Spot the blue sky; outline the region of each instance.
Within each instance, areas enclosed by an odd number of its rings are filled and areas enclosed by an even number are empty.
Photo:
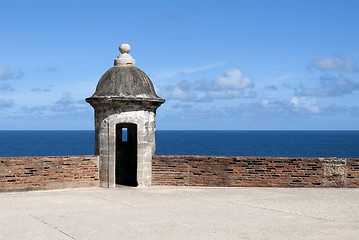
[[[92,95],[100,78],[112,65],[119,52],[117,47],[122,43],[129,43],[132,49],[130,54],[136,61],[136,66],[143,70],[152,80],[159,96],[167,100],[157,111],[157,129],[175,129],[274,130],[299,129],[318,130],[358,130],[359,122],[359,13],[359,1],[269,1],[167,1],[34,1],[2,0],[0,11],[0,129],[6,130],[69,129],[94,129],[92,107],[83,100]]]

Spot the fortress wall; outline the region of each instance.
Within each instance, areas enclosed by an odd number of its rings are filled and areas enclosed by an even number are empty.
[[[152,178],[152,185],[159,185],[188,186],[237,187],[345,187],[352,188],[359,187],[359,158],[345,158],[341,159],[333,158],[308,158],[286,157],[240,157],[218,156],[191,156],[169,155],[158,155],[153,157]]]
[[[307,158],[285,157],[242,157],[220,156],[196,156],[174,155],[158,155],[153,157],[152,170],[152,185],[190,186],[227,187],[339,187],[359,188],[359,158]],[[62,156],[40,157],[0,157],[0,192],[13,191],[54,189],[99,186],[99,161],[98,156]]]
[[[99,186],[98,165],[98,156],[40,156],[38,157],[0,157],[0,191],[17,191],[55,189],[81,187]]]

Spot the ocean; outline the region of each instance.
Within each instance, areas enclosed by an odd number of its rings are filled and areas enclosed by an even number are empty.
[[[346,157],[359,158],[359,131],[239,131],[188,131],[156,130],[156,154],[161,155],[195,155],[240,156],[262,156],[285,157],[335,157],[342,158]],[[0,157],[11,156],[57,156],[72,155],[94,155],[94,131],[0,131]]]

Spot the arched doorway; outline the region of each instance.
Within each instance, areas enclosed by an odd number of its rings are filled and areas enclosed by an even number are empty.
[[[138,186],[137,177],[137,125],[129,123],[121,123],[116,125],[116,161],[115,180],[116,184],[130,186]]]

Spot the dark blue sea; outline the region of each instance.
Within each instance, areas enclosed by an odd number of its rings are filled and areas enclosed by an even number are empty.
[[[157,130],[156,135],[157,155],[215,155],[238,156],[271,156],[294,157],[359,157],[359,131],[187,131]],[[45,156],[68,155],[90,155],[94,154],[94,131],[0,131],[0,156]]]

